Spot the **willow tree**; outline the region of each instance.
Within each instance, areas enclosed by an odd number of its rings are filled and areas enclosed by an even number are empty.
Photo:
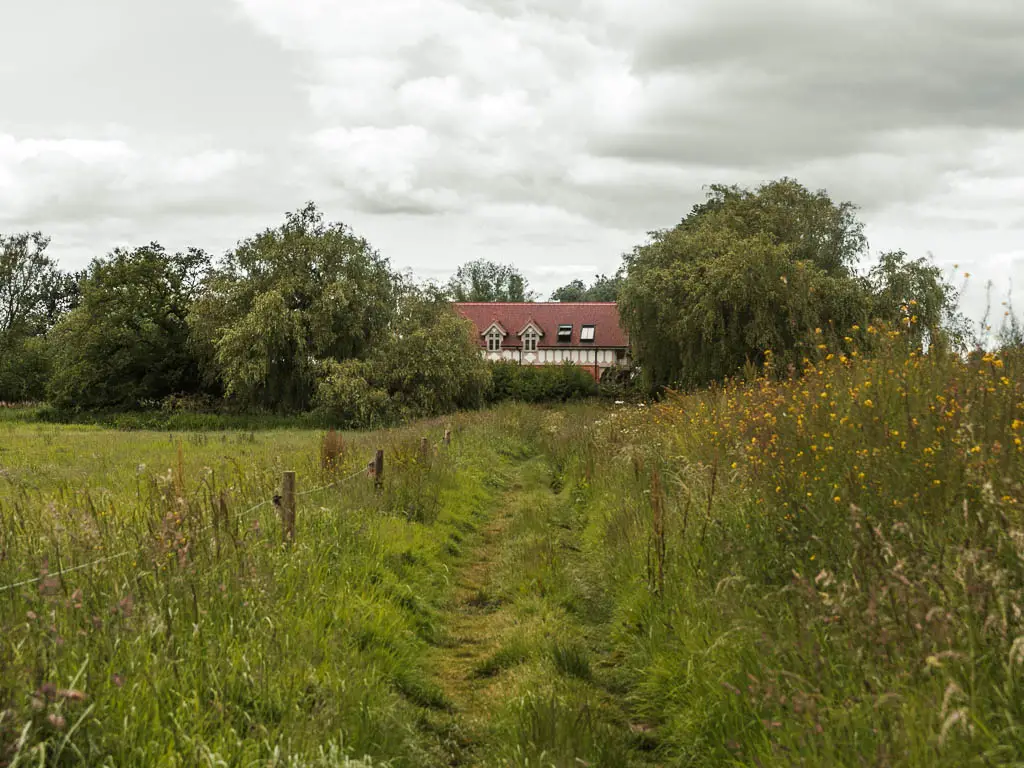
[[[672,229],[653,232],[649,241],[626,256],[627,277],[620,292],[620,311],[634,347],[635,356],[650,386],[698,385],[736,373],[748,362],[763,363],[767,349],[775,353],[780,363],[799,362],[819,329],[836,335],[867,315],[869,290],[866,282],[853,273],[853,267],[866,249],[866,240],[851,203],[834,204],[824,192],[811,192],[792,180],[784,179],[750,190],[720,186],[712,187],[707,199]]]
[[[391,321],[394,311],[395,279],[386,260],[342,223],[327,223],[312,202],[299,211],[287,214],[284,224],[241,242],[208,277],[202,298],[194,305],[189,321],[207,375],[219,381],[227,394],[246,406],[298,411],[309,406],[315,392],[317,367],[324,361],[362,357]]]

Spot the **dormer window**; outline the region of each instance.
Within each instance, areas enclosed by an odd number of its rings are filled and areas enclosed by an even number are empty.
[[[557,335],[558,342],[567,343],[571,341],[572,331],[572,324],[565,324],[563,325],[559,325]]]
[[[496,352],[501,351],[502,341],[502,334],[497,328],[493,328],[486,334],[487,348],[489,352]]]
[[[523,335],[523,350],[526,352],[536,352],[538,346],[539,334],[533,328],[529,328]]]
[[[593,342],[595,337],[595,325],[582,325],[580,333],[580,340],[584,342]]]

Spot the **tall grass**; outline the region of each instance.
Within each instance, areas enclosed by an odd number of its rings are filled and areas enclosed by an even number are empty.
[[[751,371],[741,380],[645,406],[508,407],[458,418],[452,450],[421,451],[420,434],[441,435],[442,421],[328,441],[315,432],[134,433],[0,421],[0,585],[35,577],[40,581],[0,594],[0,763],[148,765],[338,765],[367,756],[366,764],[442,765],[461,753],[479,765],[590,765],[1013,766],[1024,762],[1024,358],[981,353],[967,359],[915,352],[895,330],[853,327],[837,349],[822,344],[801,372]],[[465,609],[487,613],[492,643],[459,684],[481,686],[485,726],[472,745],[429,664],[450,643],[443,612],[469,536],[486,514],[503,519],[491,572]],[[360,470],[381,443],[386,448],[385,485],[378,494],[367,477],[302,498],[295,545],[282,544],[273,507],[249,508],[274,494],[282,469],[298,470],[301,492]],[[127,550],[133,555],[54,578],[67,565]]]
[[[457,556],[450,543],[475,527],[493,492],[485,484],[484,467],[500,466],[503,440],[492,435],[493,414],[458,417],[455,442],[447,449],[438,446],[445,424],[432,422],[370,435],[347,434],[343,441],[314,432],[194,434],[116,433],[95,428],[0,423],[0,586],[35,580],[0,593],[0,765],[360,765],[349,760],[370,755],[365,764],[419,765],[444,763],[447,756],[437,735],[416,727],[424,711],[447,706],[424,662],[424,649],[445,639],[440,616]],[[278,516],[272,502],[284,468],[298,471],[298,535],[294,545],[283,544]],[[362,472],[378,446],[385,448],[386,470],[380,493]],[[420,437],[427,433],[436,449],[427,458],[420,451]],[[67,572],[70,567],[113,556],[93,567]],[[342,485],[310,493],[314,488],[348,478]]]
[[[1024,384],[1020,359],[980,353],[968,359],[915,353],[897,331],[852,327],[841,349],[822,348],[797,377],[770,370],[702,393],[673,394],[654,407],[622,409],[596,421],[567,417],[562,428],[547,436],[546,449],[588,523],[584,544],[596,605],[606,612],[609,643],[621,660],[617,673],[630,698],[634,717],[657,734],[663,756],[680,765],[1014,765],[1024,758],[1024,520]],[[869,339],[875,352],[868,360],[858,350]]]

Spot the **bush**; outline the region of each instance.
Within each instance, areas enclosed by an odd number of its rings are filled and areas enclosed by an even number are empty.
[[[330,360],[322,365],[314,404],[317,411],[341,427],[357,427],[388,424],[393,419],[392,404],[387,392],[370,384],[371,367],[363,361],[351,360],[341,362]]]
[[[45,394],[47,380],[49,376],[50,367],[45,338],[40,336],[6,340],[0,338],[0,402],[22,402],[42,400]]]
[[[599,389],[597,383],[587,371],[571,363],[567,363],[557,366],[526,366],[503,361],[492,364],[493,387],[490,397],[493,402],[509,400],[531,403],[556,401],[561,402],[569,400],[597,396]]]

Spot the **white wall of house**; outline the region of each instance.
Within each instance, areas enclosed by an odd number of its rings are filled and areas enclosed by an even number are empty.
[[[607,349],[595,348],[593,349],[542,349],[536,352],[521,352],[517,349],[492,352],[482,349],[481,353],[484,358],[491,361],[503,360],[517,362],[528,365],[542,365],[559,364],[567,361],[582,365],[597,365],[601,367],[609,367],[617,365],[617,349]],[[628,356],[620,364],[625,364],[628,360]]]

